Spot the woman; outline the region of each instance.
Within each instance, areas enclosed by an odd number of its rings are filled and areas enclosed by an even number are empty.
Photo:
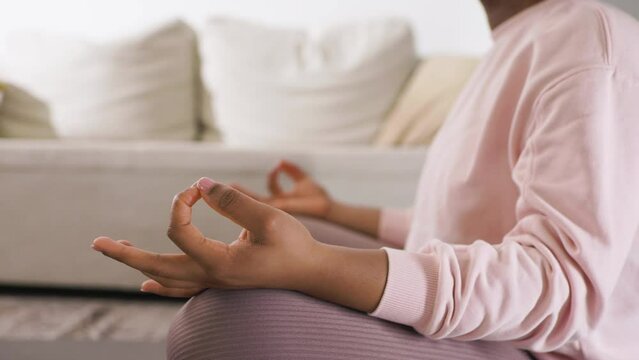
[[[94,240],[94,249],[143,272],[151,279],[143,284],[141,290],[167,296],[194,296],[179,314],[168,337],[168,355],[174,359],[237,358],[330,358],[525,359],[528,355],[543,359],[639,359],[639,347],[634,339],[639,328],[639,139],[639,24],[625,14],[596,2],[585,0],[483,0],[496,43],[469,84],[429,151],[413,213],[352,207],[333,201],[317,184],[294,165],[282,162],[270,175],[271,198],[250,197],[237,189],[203,178],[174,198],[169,236],[185,254],[151,254],[124,242],[102,237]],[[200,199],[245,229],[231,245],[205,238],[190,222],[192,205]],[[322,218],[404,249],[377,248],[355,233],[311,222],[311,232],[287,212]],[[292,192],[282,192],[276,178],[282,171],[296,180]],[[318,239],[351,247],[319,243]],[[264,288],[272,290],[218,290]]]

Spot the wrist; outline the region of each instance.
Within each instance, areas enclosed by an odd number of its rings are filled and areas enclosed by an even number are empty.
[[[331,200],[327,213],[323,220],[363,233],[377,239],[381,213],[380,209],[368,207],[359,207]]]
[[[302,262],[297,271],[294,272],[296,275],[289,289],[292,290],[308,294],[312,292],[312,287],[318,283],[325,280],[324,270],[326,266],[331,266],[327,263],[331,258],[331,250],[328,245],[315,240],[316,242],[312,245],[308,254]]]
[[[344,205],[338,202],[331,199],[329,199],[328,206],[326,211],[323,217],[323,220],[334,223],[338,223],[339,215],[339,214],[342,208],[343,210]]]
[[[386,252],[382,249],[356,249],[318,243],[313,254],[307,263],[293,290],[324,300],[335,303],[364,312],[371,312],[378,306],[386,283],[388,270],[388,260]]]

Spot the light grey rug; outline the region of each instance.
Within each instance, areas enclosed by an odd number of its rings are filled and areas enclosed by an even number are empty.
[[[165,358],[165,345],[162,343],[141,343],[125,342],[103,341],[71,341],[67,340],[45,341],[8,341],[0,340],[0,359],[5,360],[130,360],[160,360]]]
[[[0,341],[50,341],[54,340],[69,341],[105,341],[163,343],[172,319],[181,306],[181,303],[175,303],[154,301],[77,298],[46,296],[41,297],[0,295]]]

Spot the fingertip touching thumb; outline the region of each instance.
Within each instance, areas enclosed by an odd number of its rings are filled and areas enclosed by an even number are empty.
[[[215,186],[216,183],[212,180],[211,179],[206,177],[202,177],[197,181],[196,185],[198,189],[205,193],[209,193],[211,189]]]

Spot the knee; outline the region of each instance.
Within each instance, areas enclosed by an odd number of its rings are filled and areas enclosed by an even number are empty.
[[[228,297],[222,296],[228,291],[209,289],[191,298],[180,310],[176,315],[172,323],[167,336],[167,359],[205,359],[208,348],[220,338],[226,334],[223,330],[223,321],[233,313],[228,302]]]
[[[213,358],[224,359],[257,358],[270,357],[266,352],[275,344],[270,338],[274,333],[267,330],[280,327],[276,323],[282,319],[282,314],[287,312],[289,306],[315,300],[294,292],[279,290],[258,289],[250,290],[223,290],[209,289],[189,300],[177,314],[170,328],[167,338],[167,359],[176,360],[200,360]]]

